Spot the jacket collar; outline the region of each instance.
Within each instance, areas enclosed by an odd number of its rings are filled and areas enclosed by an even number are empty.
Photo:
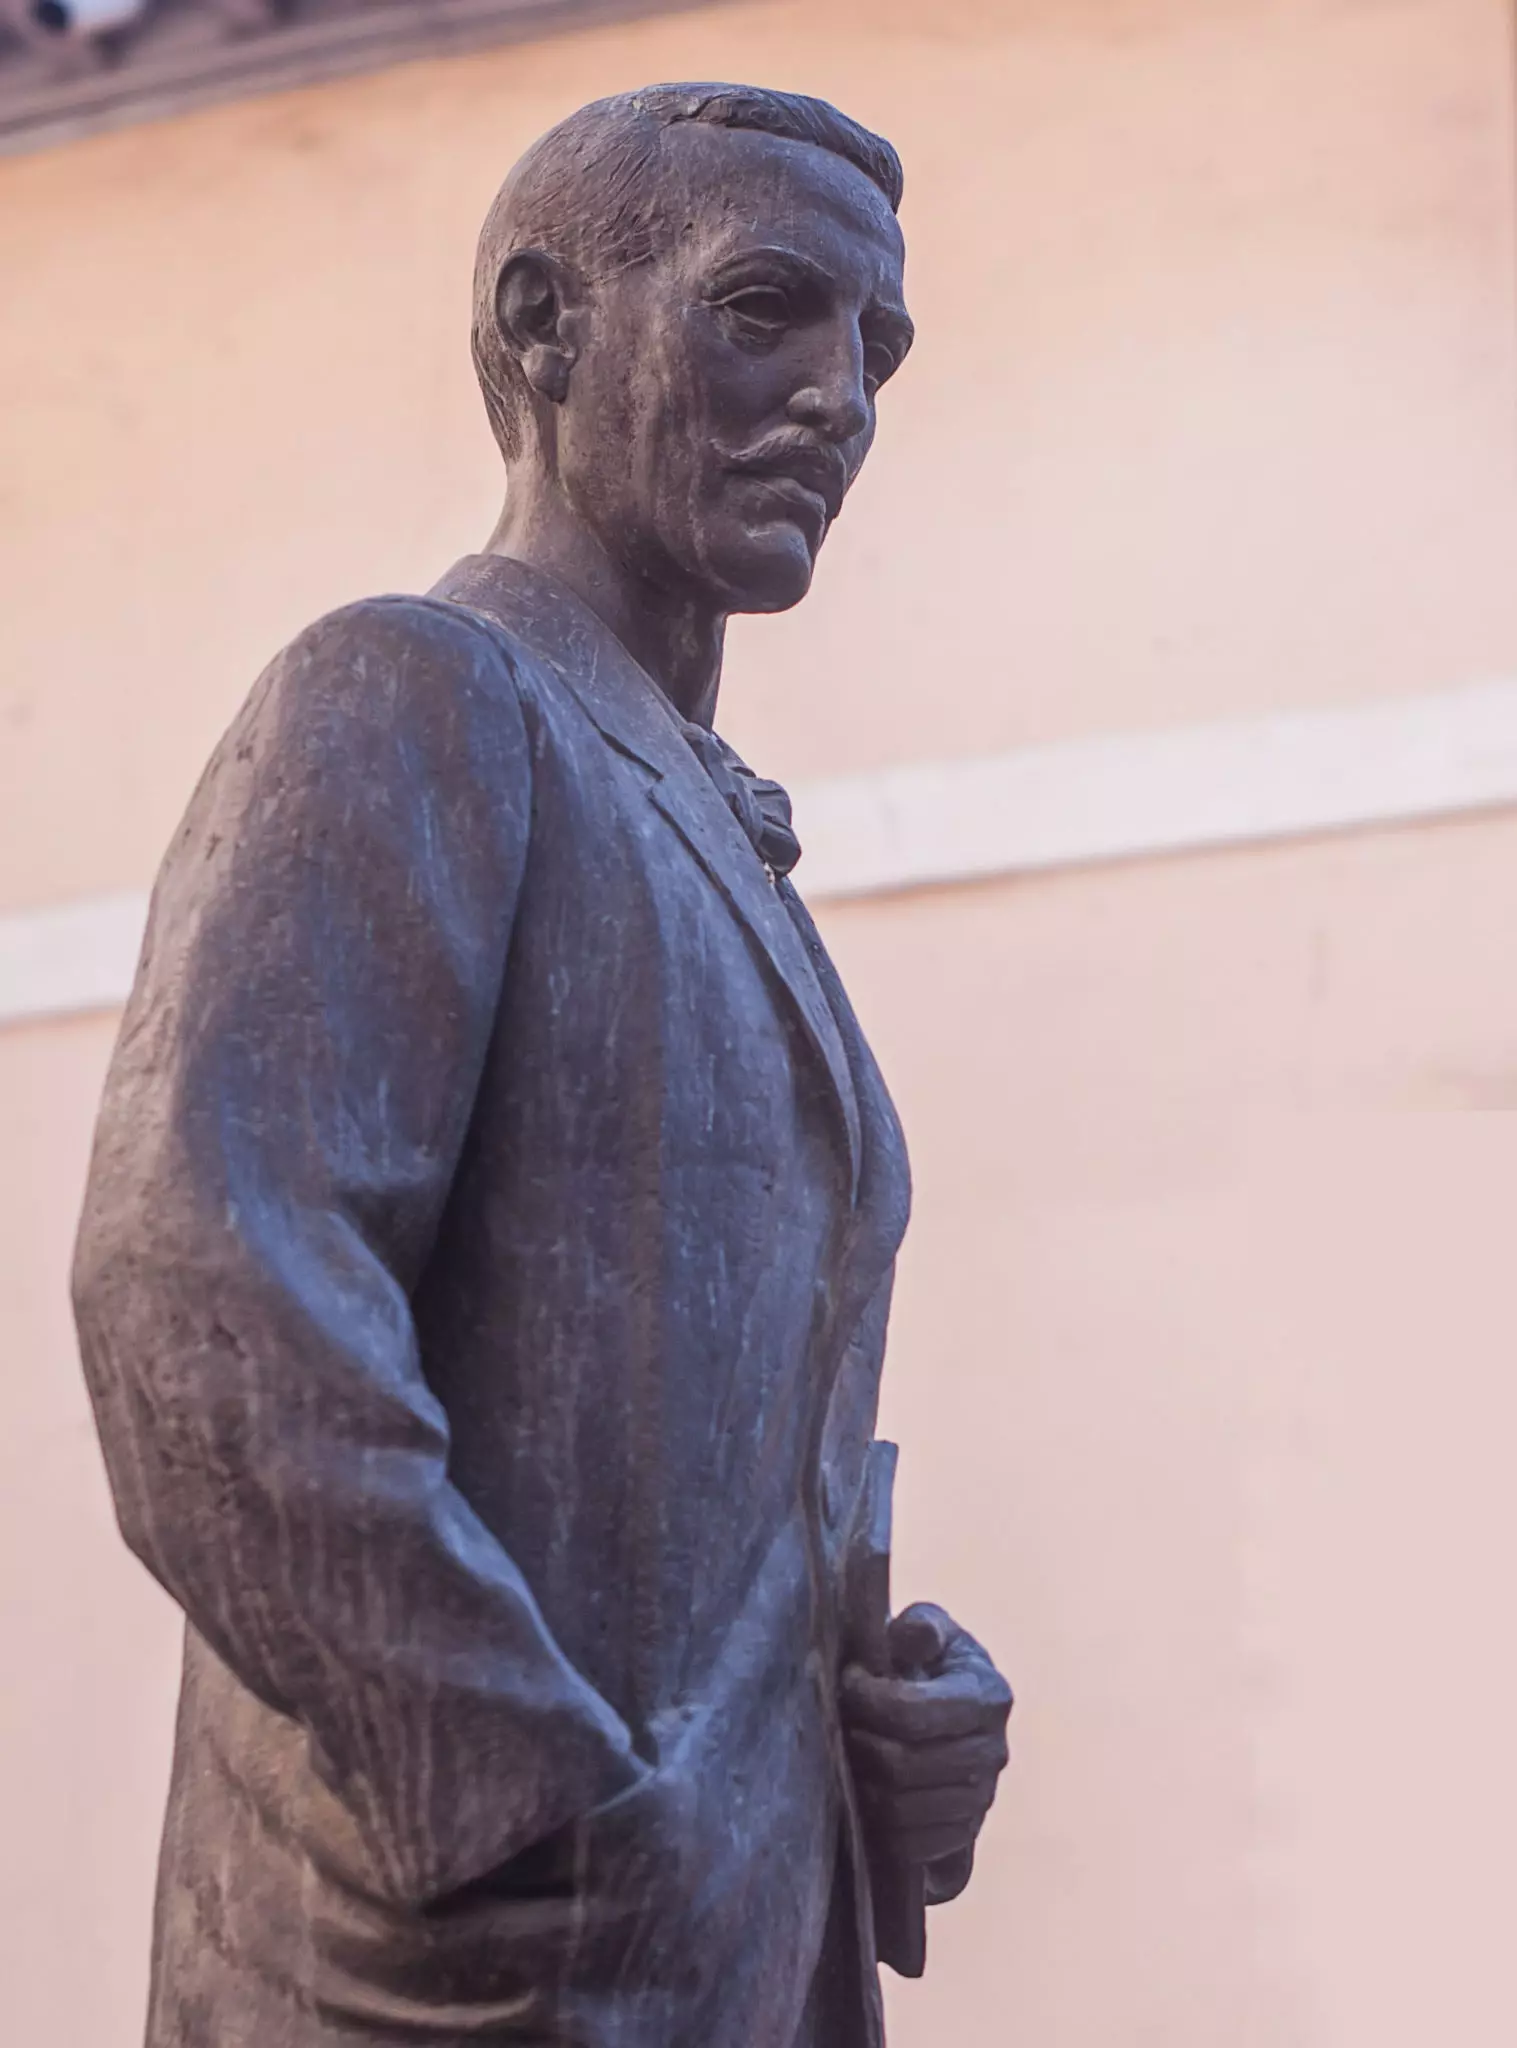
[[[555,579],[527,564],[499,556],[464,557],[435,587],[431,596],[467,607],[509,630],[555,671],[608,742],[652,772],[648,797],[706,871],[733,913],[758,942],[770,969],[783,987],[830,1079],[847,1151],[850,1190],[857,1195],[861,1141],[855,1086],[837,1020],[823,992],[800,931],[750,843],[685,740],[676,713],[652,680],[592,610]]]

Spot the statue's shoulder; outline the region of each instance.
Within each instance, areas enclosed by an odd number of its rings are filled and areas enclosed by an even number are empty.
[[[353,601],[322,616],[298,634],[278,659],[287,667],[335,679],[357,669],[375,678],[384,673],[425,667],[438,676],[453,674],[460,682],[472,679],[481,671],[515,671],[521,657],[510,636],[467,608],[430,595],[386,594]]]
[[[259,678],[244,709],[244,716],[300,724],[355,721],[404,728],[419,717],[431,725],[451,709],[487,715],[492,706],[514,717],[519,715],[526,662],[510,636],[469,610],[432,596],[389,594],[358,599],[322,615],[293,638]]]
[[[506,638],[460,607],[426,596],[391,594],[360,599],[327,612],[298,633],[262,671],[212,754],[198,796],[222,803],[245,802],[272,770],[281,787],[323,780],[331,789],[423,787],[485,771],[498,779],[525,771],[533,750],[531,688]]]

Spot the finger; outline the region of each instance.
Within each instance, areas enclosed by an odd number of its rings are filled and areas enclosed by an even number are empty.
[[[1008,1714],[1013,1704],[1012,1689],[983,1646],[965,1630],[958,1628],[948,1646],[940,1668],[941,1675],[973,1680],[988,1701],[993,1698],[1002,1703]]]
[[[988,1779],[961,1785],[909,1791],[877,1789],[860,1795],[866,1813],[879,1820],[893,1837],[940,1827],[978,1827],[991,1803],[994,1784]]]
[[[1012,1701],[1011,1689],[982,1644],[971,1633],[939,1607],[919,1602],[903,1611],[889,1626],[895,1676],[932,1676],[953,1671],[977,1671],[983,1674],[986,1687],[1003,1694],[1009,1711]]]
[[[971,1879],[974,1863],[974,1845],[972,1844],[946,1858],[933,1859],[928,1870],[928,1903],[943,1903],[960,1895]]]
[[[1004,1726],[1005,1711],[984,1701],[972,1679],[947,1675],[930,1680],[882,1678],[851,1668],[844,1675],[841,1701],[845,1722],[912,1746],[961,1739]]]
[[[936,1603],[916,1601],[891,1620],[888,1633],[893,1649],[899,1639],[903,1651],[920,1672],[926,1673],[947,1663],[974,1662],[995,1668],[989,1653],[972,1633]],[[910,1675],[898,1665],[898,1675]]]
[[[1009,1708],[1009,1695],[1002,1681],[988,1685],[981,1670],[949,1671],[934,1679],[916,1680],[878,1677],[853,1664],[844,1669],[840,1690],[844,1717],[849,1723],[915,1746],[1003,1729]]]
[[[958,1855],[973,1847],[979,1831],[978,1826],[958,1825],[928,1828],[889,1836],[890,1853],[901,1861],[916,1865],[925,1865]]]
[[[964,1783],[997,1775],[1007,1764],[1007,1746],[1003,1734],[986,1732],[951,1742],[911,1745],[880,1737],[863,1728],[848,1731],[849,1757],[856,1779],[907,1789],[920,1789]]]

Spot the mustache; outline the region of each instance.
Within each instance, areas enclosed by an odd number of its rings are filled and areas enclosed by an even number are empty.
[[[747,449],[736,451],[721,450],[726,466],[742,474],[788,477],[821,497],[827,508],[829,521],[837,516],[851,479],[851,470],[839,447],[821,442],[803,429],[791,427],[774,430]]]

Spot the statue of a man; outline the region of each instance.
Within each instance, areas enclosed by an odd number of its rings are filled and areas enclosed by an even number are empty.
[[[75,1270],[82,1351],[124,1534],[189,1617],[181,1712],[161,1867],[151,2048],[353,2048],[353,2044],[531,2044],[531,2048],[857,2048],[880,2039],[877,1959],[920,1966],[912,1910],[961,1889],[1002,1763],[1009,1693],[983,1650],[937,1608],[879,1622],[872,1659],[853,1569],[881,1515],[873,1425],[893,1261],[908,1215],[907,1157],[887,1091],[788,871],[799,855],[783,790],[754,776],[712,732],[727,615],[793,606],[874,435],[876,395],[908,350],[895,152],[822,102],[753,88],[666,85],[588,106],[532,148],[497,198],[480,241],[473,349],[509,483],[495,536],[426,595],[361,601],[313,625],[268,668],[216,753],[164,865],[101,1116]]]

